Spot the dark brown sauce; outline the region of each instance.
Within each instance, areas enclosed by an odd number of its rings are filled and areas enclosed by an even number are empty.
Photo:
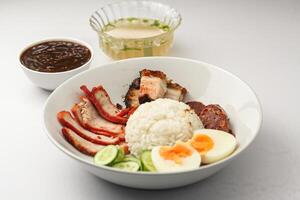
[[[35,71],[44,72],[59,72],[71,70],[79,67],[88,62],[91,57],[91,53],[88,48],[80,44],[74,42],[66,41],[49,41],[47,42],[43,42],[29,48],[23,52],[20,58],[21,63],[28,68]]]

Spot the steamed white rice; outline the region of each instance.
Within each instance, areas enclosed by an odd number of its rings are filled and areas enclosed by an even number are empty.
[[[165,145],[174,145],[176,141],[186,141],[191,138],[194,130],[198,129],[203,128],[203,125],[199,118],[191,108],[187,104],[173,100],[169,99],[157,99],[157,100],[140,105],[138,108],[130,117],[125,128],[125,138],[128,145],[131,153],[137,156],[144,150],[149,150],[156,146]]]

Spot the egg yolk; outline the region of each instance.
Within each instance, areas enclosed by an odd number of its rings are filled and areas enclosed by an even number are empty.
[[[214,144],[213,140],[208,136],[203,134],[196,134],[192,139],[190,145],[194,148],[202,155],[204,154],[213,148]]]
[[[192,155],[192,150],[190,149],[186,146],[182,144],[175,144],[174,146],[170,147],[165,146],[160,148],[160,152],[159,152],[161,157],[162,157],[166,160],[171,160],[178,164],[181,164],[183,159],[184,158],[189,156]]]

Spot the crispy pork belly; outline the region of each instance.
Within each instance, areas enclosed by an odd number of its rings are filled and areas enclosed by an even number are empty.
[[[89,99],[85,97],[81,97],[80,99],[81,99],[80,103],[74,105],[71,110],[76,120],[85,128],[94,133],[102,135],[104,134],[103,132],[107,133],[111,133],[111,136],[116,136],[119,134],[124,134],[124,126],[120,124],[116,124],[106,120],[99,115],[96,109],[93,105],[89,100]]]
[[[160,71],[154,71],[145,69],[141,71],[140,72],[140,81],[139,98],[139,102],[140,104],[164,97],[165,94],[167,90],[167,83],[166,74]]]
[[[73,131],[70,129],[66,127],[63,127],[62,129],[62,133],[63,135],[69,143],[82,153],[87,154],[85,155],[93,156],[105,146],[101,145],[98,145],[90,142],[82,138]]]
[[[167,98],[179,101],[183,101],[184,98],[187,92],[187,90],[183,87],[180,85],[176,83],[171,80],[168,80],[167,85],[167,90],[165,94],[164,98]]]
[[[127,108],[132,107],[138,107],[139,105],[139,96],[140,82],[140,78],[135,78],[130,85],[128,90],[125,96],[124,102]]]
[[[61,125],[66,127],[70,129],[76,133],[76,134],[92,143],[102,145],[112,145],[120,143],[120,138],[118,137],[113,138],[101,135],[98,135],[91,132],[85,129],[78,124],[76,120],[72,117],[70,112],[66,111],[62,111],[57,114],[57,118]]]
[[[123,117],[126,113],[119,109],[111,102],[110,98],[105,90],[102,86],[94,87],[91,92],[90,90],[89,92],[88,88],[84,85],[80,87],[82,91],[86,94],[87,98],[93,103],[97,110],[100,115],[105,119],[111,122],[121,124],[126,124],[127,120],[127,118]],[[121,112],[123,116],[119,116],[120,114]],[[128,111],[128,110],[129,109],[125,110]]]

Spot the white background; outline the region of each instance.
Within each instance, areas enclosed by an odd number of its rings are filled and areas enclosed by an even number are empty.
[[[177,8],[182,14],[183,22],[176,33],[176,41],[170,55],[191,58],[207,62],[221,67],[237,75],[251,85],[261,100],[264,116],[262,129],[252,146],[239,158],[222,171],[200,183],[178,189],[162,191],[147,191],[124,188],[105,182],[83,170],[72,160],[56,148],[48,139],[43,131],[42,116],[43,105],[49,93],[32,85],[22,72],[18,60],[18,53],[26,44],[46,37],[65,36],[75,37],[91,44],[95,51],[95,58],[92,63],[92,67],[96,67],[104,63],[113,62],[98,49],[96,33],[89,27],[88,18],[93,11],[109,1],[100,0],[79,2],[74,0],[28,1],[0,0],[0,74],[1,100],[0,119],[1,123],[0,154],[0,200],[15,199],[123,199],[174,199],[231,199],[300,199],[300,95],[300,1],[293,0],[284,1],[258,0],[254,1],[222,0],[199,1],[193,0],[178,1],[167,0],[163,1]]]

